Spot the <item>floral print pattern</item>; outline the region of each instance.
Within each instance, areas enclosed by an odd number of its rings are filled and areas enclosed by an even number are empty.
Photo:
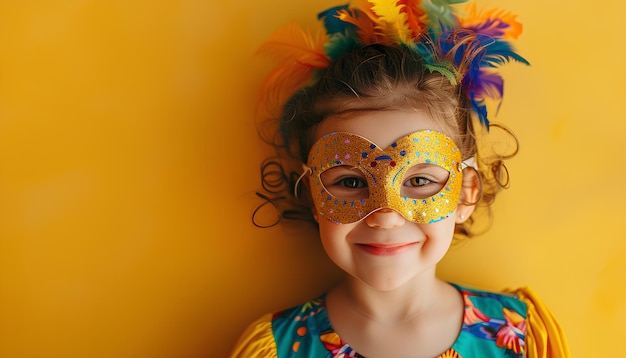
[[[329,352],[326,358],[358,358],[362,357],[347,344],[343,342],[337,333],[331,330],[323,333],[320,338],[326,348]]]
[[[522,357],[524,351],[526,331],[526,322],[525,318],[513,310],[506,307],[502,307],[502,313],[503,319],[489,317],[476,307],[470,296],[493,297],[494,294],[488,293],[473,293],[466,290],[462,290],[465,306],[463,330],[471,333],[480,338],[491,340],[495,341],[497,347],[503,348]]]

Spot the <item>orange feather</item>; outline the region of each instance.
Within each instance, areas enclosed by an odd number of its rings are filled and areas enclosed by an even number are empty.
[[[277,31],[258,49],[258,53],[265,53],[277,58],[280,63],[265,79],[261,87],[261,92],[258,104],[257,111],[262,112],[273,112],[280,111],[282,104],[299,89],[308,84],[312,78],[315,69],[326,68],[331,61],[325,53],[324,46],[328,40],[328,35],[319,32],[315,37],[295,23],[291,23]],[[267,113],[267,115],[274,116],[280,113]]]
[[[305,64],[314,68],[324,68],[328,66],[330,60],[326,55],[324,49],[324,45],[328,40],[328,36],[323,33],[319,33],[315,36],[304,30],[295,23],[291,23],[277,31],[259,48],[258,52],[263,53],[268,53],[276,57],[283,62],[296,61],[299,63]]]
[[[426,22],[428,20],[426,11],[422,9],[421,4],[422,0],[398,0],[397,5],[401,7],[400,13],[406,13],[407,19],[407,26],[411,29],[413,38],[418,38],[422,34],[426,32],[427,28]]]
[[[383,35],[377,31],[376,24],[371,16],[376,16],[372,13],[367,13],[360,9],[346,9],[338,11],[337,17],[343,21],[355,25],[357,28],[358,36],[363,43],[378,43]]]

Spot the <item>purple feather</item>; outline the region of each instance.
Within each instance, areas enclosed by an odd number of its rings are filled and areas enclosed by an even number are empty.
[[[499,19],[490,19],[477,26],[469,26],[465,29],[471,30],[478,34],[494,38],[503,38],[506,32],[510,25],[504,22]]]

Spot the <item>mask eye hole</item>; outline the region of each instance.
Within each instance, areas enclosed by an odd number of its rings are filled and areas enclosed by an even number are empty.
[[[347,200],[355,200],[364,199],[369,196],[369,192],[367,180],[361,171],[353,167],[343,165],[339,166],[335,166],[326,170],[320,174],[320,179],[325,189],[332,195],[337,198]]]
[[[401,196],[417,199],[422,199],[430,197],[438,193],[444,188],[448,181],[450,173],[446,169],[434,164],[425,164],[416,165],[408,169],[404,176],[401,191]]]

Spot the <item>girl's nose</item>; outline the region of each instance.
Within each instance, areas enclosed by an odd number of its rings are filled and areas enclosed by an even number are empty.
[[[365,221],[368,226],[372,228],[389,229],[399,227],[403,225],[407,220],[400,214],[394,210],[387,208],[383,208],[377,210],[373,212],[365,218]]]

